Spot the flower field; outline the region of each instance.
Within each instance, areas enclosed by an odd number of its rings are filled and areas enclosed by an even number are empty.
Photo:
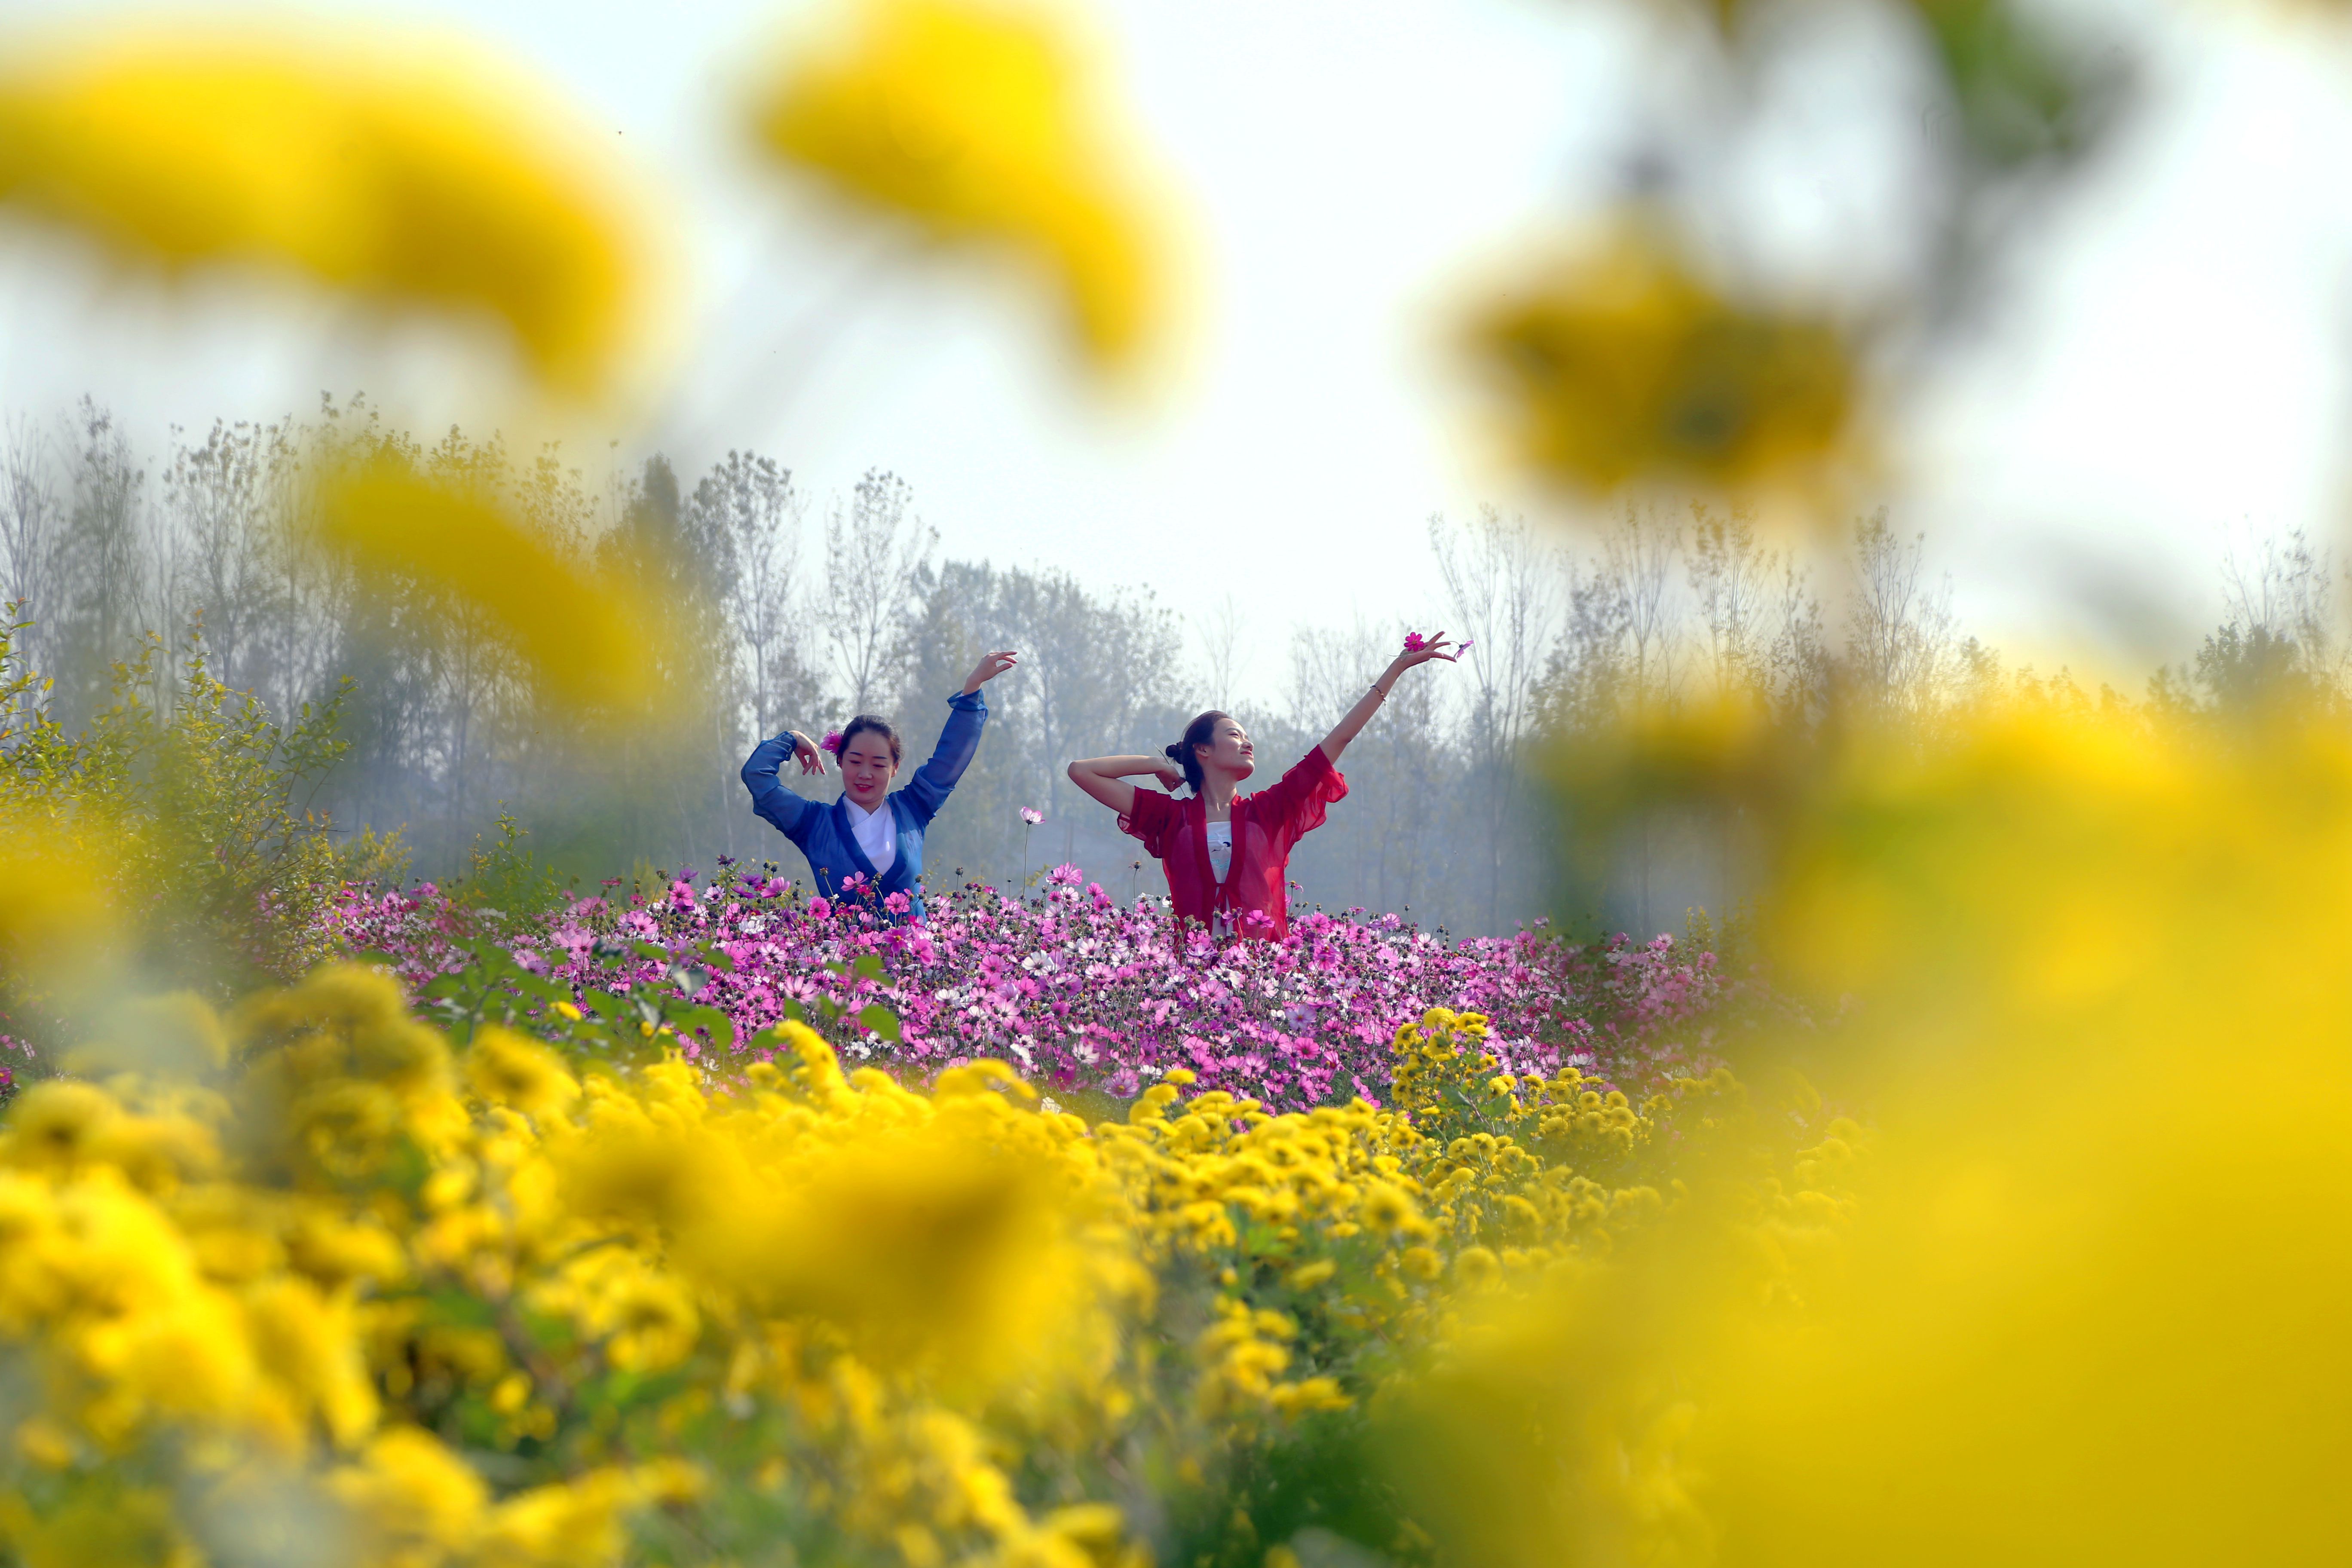
[[[1066,865],[1047,872],[1026,899],[982,887],[927,895],[928,922],[895,925],[868,901],[813,900],[780,879],[728,869],[702,883],[680,877],[660,897],[582,900],[532,929],[504,928],[514,963],[611,1014],[648,1000],[716,1009],[726,1019],[715,1040],[706,1014],[682,1038],[688,1058],[719,1054],[788,1019],[812,1025],[849,1061],[886,1063],[924,1076],[978,1058],[997,1058],[1055,1093],[1077,1089],[1128,1100],[1173,1067],[1192,1070],[1199,1083],[1286,1111],[1387,1095],[1392,1037],[1433,1006],[1481,1014],[1491,1021],[1486,1047],[1507,1071],[1545,1076],[1564,1066],[1637,1085],[1715,1066],[1718,1031],[1748,1029],[1788,1008],[1752,980],[1726,974],[1714,953],[1660,940],[1586,946],[1538,931],[1452,942],[1387,916],[1304,914],[1292,944],[1180,939],[1160,898],[1122,907]],[[379,954],[415,987],[479,960],[481,921],[429,884],[405,892],[352,891],[321,916],[321,931],[346,952]]]
[[[1055,573],[934,558],[905,482],[877,468],[826,520],[823,593],[795,574],[803,498],[777,460],[735,448],[688,492],[661,451],[599,511],[561,444],[721,445],[685,358],[682,226],[619,160],[613,103],[579,112],[453,34],[63,20],[0,68],[0,209],[58,231],[24,271],[194,284],[153,321],[201,322],[214,291],[321,325],[320,367],[480,387],[492,439],[399,434],[361,399],[180,445],[161,496],[93,397],[64,481],[17,436],[0,445],[10,592],[0,626],[0,1568],[2180,1568],[2342,1562],[2352,1527],[2352,675],[2335,563],[2301,538],[2231,580],[2231,620],[2138,700],[1964,642],[1883,506],[1859,524],[1842,651],[1805,580],[1807,552],[1881,493],[1968,514],[1906,435],[2046,234],[2090,148],[2164,116],[2124,98],[2183,63],[2092,48],[1996,0],[1917,0],[1853,35],[1717,5],[1589,60],[1617,126],[1560,187],[1610,193],[1444,334],[1489,394],[1495,451],[1580,516],[1626,504],[1591,575],[1519,521],[1429,535],[1446,597],[1483,606],[1453,751],[1424,707],[1349,809],[1421,816],[1444,869],[1353,887],[1450,887],[1474,840],[1424,803],[1482,794],[1524,868],[1651,872],[1688,858],[1750,903],[1738,931],[1580,943],[1544,929],[1454,941],[1386,911],[1301,910],[1283,942],[1216,943],[1061,865],[1023,889],[940,889],[922,924],[731,861],[562,897],[500,792],[579,784],[578,812],[538,840],[622,867],[737,838],[736,742],[884,703],[1006,605],[1136,698],[1004,709],[1053,765],[1178,703],[1176,619]],[[971,260],[1043,287],[1089,396],[1146,384],[1181,358],[1181,221],[1075,18],[992,0],[854,0],[824,29],[743,51],[731,181],[765,167],[845,207],[777,206],[860,280]],[[1414,188],[1339,155],[1376,139],[1317,97],[1380,26],[1290,60],[1283,119],[1347,132],[1248,153],[1280,176],[1285,256],[1339,195]],[[1216,537],[1379,538],[1217,454]],[[1368,427],[1276,377],[1285,473],[1357,456]],[[1778,223],[1779,164],[1846,201],[1882,166],[1897,208]],[[2085,562],[2074,590],[2115,635],[2158,636],[2161,602]],[[759,383],[820,356],[734,312],[709,317]],[[1028,835],[1043,814],[971,774],[950,807]],[[1881,229],[1914,258],[1875,281],[1815,265]],[[337,774],[416,773],[358,815],[320,794]],[[456,891],[404,880],[427,809]],[[1362,675],[1301,638],[1301,700]],[[2130,526],[2131,577],[2162,571],[2161,527],[2103,509]],[[1231,64],[1258,64],[1241,6],[1205,34]],[[1227,597],[1213,686],[1258,632]],[[1875,123],[1929,162],[1846,155]],[[1668,636],[1678,575],[1706,635]],[[1105,489],[1087,526],[1140,528]],[[1243,74],[1213,80],[1237,134]],[[1152,468],[1156,515],[1192,518]]]
[[[1631,741],[1630,761],[1660,794],[1801,777],[1757,805],[1774,838],[1769,988],[1669,942],[1580,948],[1538,934],[1449,945],[1388,921],[1304,918],[1289,943],[1178,951],[1151,904],[1109,908],[1066,872],[1031,901],[969,889],[908,931],[740,873],[500,925],[434,890],[345,895],[319,917],[350,958],[218,1005],[184,993],[86,1007],[0,1124],[0,1542],[28,1568],[79,1563],[1202,1564],[1885,1562],[2204,1563],[2233,1539],[2252,1561],[2298,1561],[2342,1524],[2347,1107],[2342,995],[2314,952],[2336,934],[2352,754],[2317,725],[2218,745],[2138,721],[2023,710],[1983,716],[1931,749],[1857,737],[1780,767],[1738,727]],[[1819,1026],[1778,991],[1856,999]]]
[[[676,1022],[643,1023],[633,999],[662,980],[633,953],[604,1016],[560,998],[597,993],[480,962],[442,977],[446,1031],[417,1019],[385,973],[337,965],[220,1015],[187,998],[130,1015],[136,1044],[89,1046],[77,1063],[97,1080],[48,1079],[21,1097],[0,1140],[0,1322],[9,1388],[41,1390],[0,1467],[0,1531],[24,1563],[239,1561],[300,1548],[303,1561],[385,1564],[700,1562],[1248,1563],[1347,1539],[1415,1562],[1431,1545],[1371,1463],[1366,1397],[1453,1331],[1462,1304],[1643,1227],[1664,1207],[1649,1173],[1663,1144],[1717,1125],[1740,1097],[1727,1075],[1672,1080],[1639,1105],[1566,1064],[1544,1077],[1498,1078],[1482,1018],[1433,1007],[1385,1042],[1386,1099],[1276,1113],[1155,1062],[1110,1069],[1156,1078],[1120,1119],[1089,1123],[1054,1107],[1000,1058],[950,1051],[952,1000],[929,1015],[928,1093],[843,1058],[803,1024],[761,1028],[733,1055],[672,1047]],[[640,942],[703,934],[740,954],[739,1016],[789,989],[828,1012],[719,898],[685,897]],[[954,938],[965,944],[1111,942],[1066,889]],[[867,923],[802,907],[788,917],[851,957],[902,957]],[[836,984],[843,1005],[914,988]],[[1824,1122],[1816,1161],[1852,1131]],[[1375,927],[1372,952],[1415,946]],[[946,929],[923,961],[944,969]]]

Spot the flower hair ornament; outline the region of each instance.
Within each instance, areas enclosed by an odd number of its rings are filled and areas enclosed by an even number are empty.
[[[820,750],[838,757],[842,750],[843,737],[839,731],[827,731],[818,743]]]

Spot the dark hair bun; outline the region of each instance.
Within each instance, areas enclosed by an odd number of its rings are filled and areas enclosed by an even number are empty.
[[[1181,763],[1183,759],[1184,750],[1181,743],[1168,745],[1163,748],[1163,752],[1171,762]]]

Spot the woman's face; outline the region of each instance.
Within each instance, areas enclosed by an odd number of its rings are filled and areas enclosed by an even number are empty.
[[[878,809],[887,794],[897,768],[887,740],[873,731],[860,731],[844,745],[839,760],[846,796],[868,813]]]
[[[1254,746],[1243,727],[1234,720],[1225,719],[1218,722],[1212,743],[1196,748],[1196,755],[1201,759],[1204,771],[1219,771],[1237,780],[1248,778],[1254,772]]]

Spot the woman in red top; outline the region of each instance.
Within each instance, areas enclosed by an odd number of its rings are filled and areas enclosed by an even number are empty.
[[[1183,739],[1160,757],[1121,756],[1072,762],[1067,774],[1081,790],[1119,814],[1119,827],[1141,840],[1165,868],[1176,918],[1202,921],[1213,931],[1278,940],[1286,934],[1286,866],[1289,850],[1301,836],[1324,823],[1327,805],[1346,796],[1347,784],[1335,765],[1341,752],[1372,717],[1402,671],[1438,658],[1450,662],[1455,655],[1442,634],[1425,640],[1416,635],[1321,742],[1268,789],[1241,796],[1237,786],[1254,773],[1254,747],[1242,725],[1223,711],[1203,712],[1187,727]],[[1192,794],[1181,799],[1124,782],[1134,775],[1155,775],[1171,789],[1181,781]]]

